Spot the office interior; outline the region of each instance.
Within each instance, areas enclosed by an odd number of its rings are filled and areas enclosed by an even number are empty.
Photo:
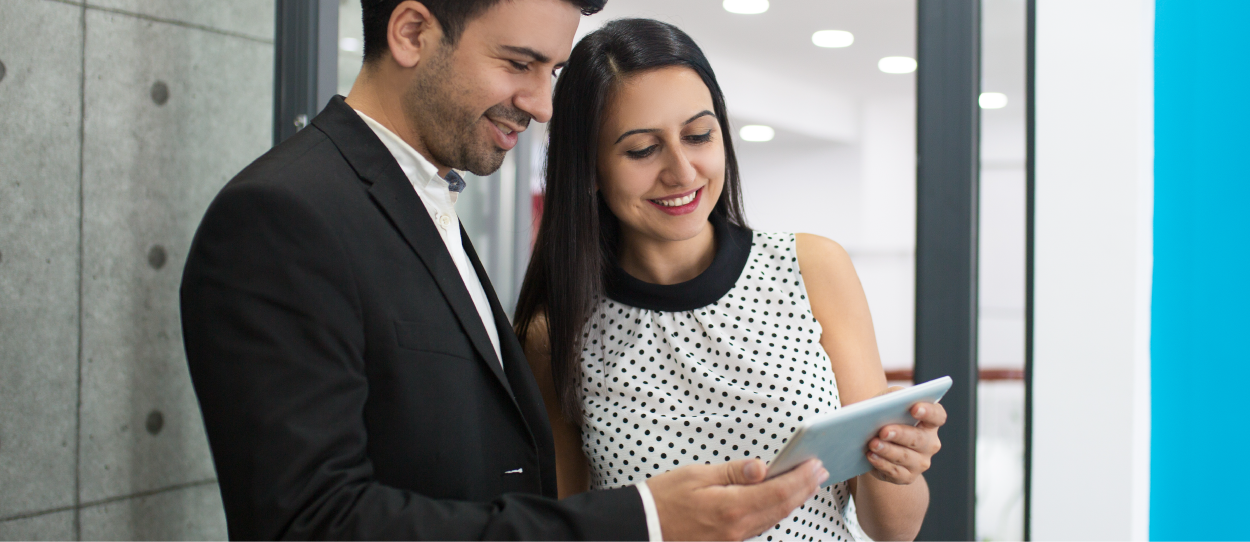
[[[1250,500],[1239,489],[1250,477],[1235,459],[1250,441],[1239,427],[1238,387],[1250,377],[1244,348],[1249,185],[1239,159],[1245,147],[1249,5],[1235,0],[680,0],[610,0],[603,12],[583,19],[578,38],[616,17],[650,17],[686,30],[706,52],[726,94],[752,228],[820,234],[848,248],[868,297],[883,363],[891,382],[905,386],[928,375],[951,374],[961,381],[930,481],[932,501],[922,540],[1221,540],[1250,538],[1250,527],[1235,519]],[[200,217],[220,188],[245,165],[306,124],[332,94],[347,94],[361,65],[359,0],[5,0],[0,7],[0,263],[0,539],[224,539],[226,531],[215,474],[183,354],[177,295],[183,260]],[[512,310],[542,206],[544,127],[536,123],[491,177],[470,177],[457,208],[503,303]]]

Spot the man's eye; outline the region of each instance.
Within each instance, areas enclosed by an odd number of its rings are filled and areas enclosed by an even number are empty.
[[[509,62],[513,68],[519,71],[524,71],[528,70],[529,66],[527,64],[515,61],[509,60]]]
[[[642,149],[626,151],[626,155],[632,158],[638,159],[645,158],[651,155],[656,149],[658,145],[652,145]]]

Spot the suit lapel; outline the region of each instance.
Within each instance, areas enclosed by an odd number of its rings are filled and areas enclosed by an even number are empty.
[[[541,449],[547,446],[543,443],[550,440],[550,428],[543,402],[522,347],[503,308],[477,255],[470,240],[462,227],[462,243],[476,272],[487,294],[499,335],[501,353],[504,360],[503,366],[511,385],[514,398],[525,420],[531,436]],[[540,435],[546,435],[546,439],[533,438]]]
[[[370,195],[429,271],[478,353],[511,397],[512,388],[495,353],[481,318],[450,254],[420,198],[392,155],[363,120],[337,95],[312,123],[328,135],[363,180],[371,184]],[[487,282],[482,282],[490,297],[494,299]]]

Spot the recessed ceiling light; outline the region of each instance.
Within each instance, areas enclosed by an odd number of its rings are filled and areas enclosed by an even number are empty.
[[[766,12],[769,8],[769,0],[724,0],[723,6],[726,11],[737,14],[758,14]]]
[[[339,48],[344,51],[349,52],[360,52],[360,42],[357,38],[349,37],[342,37],[339,42]]]
[[[1002,93],[992,92],[986,92],[979,95],[979,106],[983,109],[999,109],[1004,107],[1008,104],[1008,99],[1006,95]]]
[[[812,43],[820,47],[829,48],[841,48],[849,46],[853,43],[854,37],[851,32],[839,30],[822,30],[815,32],[812,36]]]
[[[764,142],[771,141],[775,135],[774,129],[768,126],[762,125],[746,125],[741,128],[739,134],[744,141],[755,142]]]
[[[915,59],[909,57],[895,56],[881,58],[877,66],[883,72],[893,74],[906,74],[914,72],[917,67],[917,63]]]

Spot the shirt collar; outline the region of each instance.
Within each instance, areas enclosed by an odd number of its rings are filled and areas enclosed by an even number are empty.
[[[450,192],[448,181],[439,176],[437,168],[427,160],[404,140],[380,123],[356,109],[356,112],[377,135],[395,158],[402,170],[419,192],[438,190],[438,193],[449,193],[452,204],[456,200],[455,194]]]

